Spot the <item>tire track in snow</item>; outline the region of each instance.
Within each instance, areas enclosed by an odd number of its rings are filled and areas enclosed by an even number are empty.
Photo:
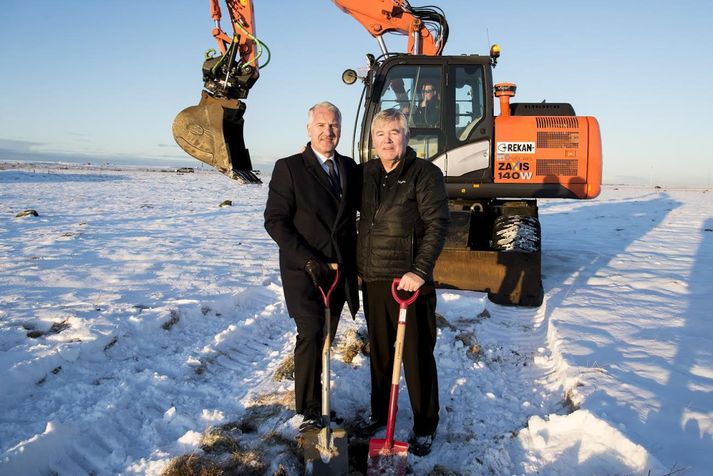
[[[189,431],[201,431],[212,422],[205,415],[215,414],[226,421],[234,419],[244,412],[243,401],[261,381],[271,378],[271,373],[251,370],[265,368],[277,358],[285,344],[294,335],[280,299],[281,289],[274,287],[248,287],[226,302],[181,305],[173,308],[142,309],[119,331],[116,343],[104,352],[105,358],[78,358],[73,367],[63,370],[74,375],[63,390],[60,375],[47,384],[57,387],[40,399],[40,406],[54,409],[45,416],[54,422],[45,430],[7,450],[0,458],[0,468],[14,474],[113,474],[131,469],[141,473],[147,462],[160,461],[181,450],[180,438]],[[205,363],[204,372],[196,372],[195,360]],[[168,330],[161,328],[168,320],[176,320]]]
[[[414,473],[428,472],[437,464],[461,474],[510,474],[521,470],[517,464],[523,457],[517,438],[518,431],[526,427],[530,417],[569,413],[563,404],[563,389],[559,365],[548,344],[547,296],[541,307],[535,309],[507,307],[491,304],[483,294],[458,291],[440,291],[439,296],[439,308],[451,325],[440,330],[436,349],[441,400],[441,420],[431,455],[423,458],[414,458]],[[476,335],[480,353],[472,355],[464,348],[458,336],[463,333]],[[468,457],[463,458],[464,449]]]

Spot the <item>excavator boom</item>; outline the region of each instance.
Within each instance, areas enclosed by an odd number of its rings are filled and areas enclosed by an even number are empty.
[[[375,0],[368,2],[360,0],[333,0],[336,6],[359,22],[372,36],[378,40],[383,53],[387,52],[381,39],[385,33],[396,33],[408,36],[408,42],[407,53],[433,56],[440,55],[447,40],[447,25],[444,14],[428,9],[412,8],[407,1],[399,0]],[[436,38],[429,28],[432,24],[439,33]]]

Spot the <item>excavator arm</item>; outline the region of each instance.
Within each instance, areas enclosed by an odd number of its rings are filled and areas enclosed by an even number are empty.
[[[359,22],[378,41],[383,53],[387,53],[383,40],[383,36],[388,33],[407,35],[408,41],[407,53],[434,56],[440,55],[447,40],[448,34],[448,27],[442,12],[429,8],[414,8],[406,0],[374,0],[370,1],[354,0],[333,0],[336,6]]]
[[[256,36],[253,0],[224,0],[229,13],[232,32],[231,37],[222,29],[220,23],[222,16],[219,0],[210,0],[210,13],[215,24],[212,33],[217,42],[219,54],[207,54],[202,68],[204,85],[199,104],[185,109],[176,116],[173,125],[173,135],[178,145],[191,156],[214,167],[224,174],[243,183],[262,183],[253,171],[249,153],[245,145],[243,131],[246,106],[244,100],[259,77],[260,68],[264,68],[269,61],[269,49]],[[407,53],[411,54],[440,55],[448,38],[448,27],[443,13],[433,7],[414,8],[405,0],[332,0],[336,6],[357,20],[378,42],[383,54],[389,54],[382,36],[388,33],[400,34],[408,37]],[[264,53],[268,57],[262,64],[258,64]]]
[[[215,25],[211,32],[217,43],[219,54],[212,50],[207,53],[202,69],[204,85],[199,104],[185,109],[176,116],[172,128],[174,139],[183,150],[195,158],[214,167],[222,173],[242,183],[262,183],[253,171],[249,151],[246,147],[243,136],[245,105],[243,101],[259,77],[260,68],[258,61],[263,52],[267,52],[268,59],[263,66],[269,62],[269,49],[256,38],[253,4],[251,0],[226,0],[231,19],[232,37],[221,28],[220,22],[222,15],[219,0],[210,0],[210,12]]]

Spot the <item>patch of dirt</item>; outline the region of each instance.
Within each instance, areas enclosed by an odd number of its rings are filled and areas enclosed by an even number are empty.
[[[51,326],[47,331],[31,330],[27,333],[27,337],[35,339],[47,335],[58,334],[65,330],[70,328],[71,326],[68,322],[68,318],[63,321],[59,322],[54,322]]]
[[[169,330],[176,324],[180,321],[180,317],[178,311],[174,309],[171,309],[169,319],[165,322],[163,323],[161,327],[165,330]]]

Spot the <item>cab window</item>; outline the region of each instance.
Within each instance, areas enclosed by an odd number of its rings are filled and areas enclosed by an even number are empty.
[[[402,65],[390,69],[386,78],[384,90],[380,99],[379,110],[393,108],[402,111],[408,120],[410,131],[409,146],[413,148],[420,158],[429,159],[435,156],[443,150],[445,146],[443,133],[441,129],[442,123],[442,112],[441,103],[443,95],[442,70],[440,66],[428,66]],[[372,147],[370,157],[374,156]]]
[[[454,109],[455,113],[455,136],[458,141],[462,142],[467,141],[475,127],[481,120],[484,115],[485,102],[484,79],[483,67],[480,65],[470,65],[468,66],[460,66],[455,68],[455,93],[454,95],[455,105]]]

